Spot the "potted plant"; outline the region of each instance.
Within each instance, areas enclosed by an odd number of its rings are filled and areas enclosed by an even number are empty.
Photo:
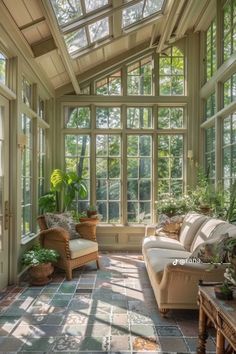
[[[224,250],[228,251],[227,252],[227,260],[229,263],[225,271],[224,276],[225,279],[223,283],[214,287],[215,294],[217,298],[224,300],[232,300],[233,298],[233,287],[236,286],[236,238],[229,237],[225,242],[225,245]],[[217,248],[215,257],[217,258],[218,254],[217,253]]]
[[[59,255],[57,251],[50,249],[41,248],[38,244],[34,248],[24,253],[22,257],[22,265],[30,266],[29,270],[30,280],[31,285],[43,285],[48,284],[51,280],[50,276],[54,270],[52,263],[55,263],[59,257]]]
[[[96,214],[97,216],[97,208],[94,206],[92,205],[88,207],[87,212],[87,217],[90,218],[95,216]]]
[[[222,284],[223,285],[216,285],[214,286],[214,290],[216,297],[217,298],[223,300],[232,300],[233,298],[233,294],[232,285],[229,281],[225,280]]]
[[[157,201],[157,211],[158,215],[164,214],[168,216],[168,217],[172,217],[172,216],[185,214],[189,211],[192,210],[192,205],[191,198],[190,198],[186,195],[184,196],[177,197],[171,196],[165,196],[162,200],[162,198]]]

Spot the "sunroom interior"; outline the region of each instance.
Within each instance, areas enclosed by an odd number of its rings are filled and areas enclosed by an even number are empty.
[[[21,0],[1,0],[0,5],[0,108],[1,127],[0,262],[0,290],[18,284],[24,272],[20,261],[22,253],[34,244],[38,236],[37,217],[40,213],[37,200],[50,189],[50,175],[55,168],[79,173],[87,184],[87,197],[76,201],[75,210],[82,213],[89,205],[96,205],[101,220],[97,226],[97,238],[100,251],[110,253],[135,252],[141,255],[142,242],[147,225],[157,223],[157,204],[163,195],[171,194],[175,197],[186,194],[189,187],[195,186],[199,167],[206,171],[215,189],[220,184],[226,192],[231,186],[235,177],[236,139],[235,93],[236,77],[236,0]]]

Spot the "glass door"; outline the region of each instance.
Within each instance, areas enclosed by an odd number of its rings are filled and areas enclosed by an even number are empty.
[[[4,98],[0,95],[0,289],[2,289],[8,285],[9,261],[9,232],[8,234],[9,226],[9,170],[9,106],[9,101]]]

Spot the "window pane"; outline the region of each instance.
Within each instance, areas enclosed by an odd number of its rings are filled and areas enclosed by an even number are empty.
[[[178,107],[175,107],[171,108],[159,108],[158,111],[158,128],[161,129],[173,129],[182,128],[183,126],[183,108]]]
[[[90,128],[90,108],[88,107],[66,107],[64,108],[65,126],[67,128]]]
[[[127,153],[127,163],[128,167],[127,176],[127,190],[128,194],[127,199],[127,214],[128,222],[136,223],[137,222],[151,222],[151,187],[152,163],[151,165],[152,154],[151,150],[152,144],[151,136],[145,135],[128,135],[127,140],[127,144],[128,148]]]
[[[223,172],[224,186],[225,190],[230,189],[236,176],[236,167],[235,169],[236,163],[236,128],[235,130],[236,122],[236,115],[234,112],[233,114],[227,117],[223,120]]]
[[[158,164],[157,168],[158,180],[158,195],[162,196],[166,194],[172,194],[175,196],[181,195],[183,191],[183,136],[175,134],[173,135],[160,135],[158,138]]]
[[[148,57],[135,63],[127,67],[128,74],[127,83],[127,90],[129,95],[151,95],[152,93],[152,58]]]
[[[130,128],[151,128],[152,126],[152,108],[129,107],[128,109],[127,107],[127,127]]]
[[[90,12],[102,7],[108,4],[108,0],[95,0],[97,1],[91,0],[85,0],[85,2],[86,12]]]
[[[99,212],[102,216],[102,222],[120,222],[120,204],[121,196],[120,192],[121,178],[121,157],[120,153],[121,149],[121,140],[119,135],[106,135],[97,135],[96,138],[96,194],[98,209]]]
[[[96,127],[99,128],[119,128],[121,127],[120,118],[120,108],[118,107],[107,108],[101,107],[97,107],[96,110]]]
[[[82,9],[80,0],[51,0],[59,25],[62,25],[67,23],[78,18],[82,15]]]
[[[160,54],[159,61],[159,77],[160,95],[183,95],[184,93],[185,80],[184,75],[184,55],[179,49],[175,47],[171,47],[164,52]]]
[[[78,175],[84,179],[88,190],[88,194],[85,199],[81,200],[77,195],[75,201],[76,208],[78,212],[83,212],[89,204],[90,196],[90,135],[71,135],[67,134],[69,135],[65,135],[65,167],[66,171],[76,171]]]
[[[99,95],[121,95],[121,72],[119,71],[115,73],[104,78],[103,78],[95,83],[96,90],[96,94]]]
[[[106,17],[88,26],[91,40],[91,42],[94,42],[105,37],[109,35],[109,28],[108,17]]]
[[[142,19],[143,0],[138,3],[129,7],[125,8],[122,13],[122,27],[125,27],[134,23],[141,19]]]
[[[25,236],[29,234],[33,231],[32,228],[32,163],[33,159],[32,142],[32,120],[24,114],[22,116],[22,132],[25,137],[25,145],[21,155],[21,170],[22,192],[22,200],[21,204],[22,210],[22,222],[21,226],[22,230],[22,235]]]
[[[65,35],[64,36],[65,42],[69,53],[71,54],[79,50],[88,46],[88,43],[85,28],[82,28],[77,31],[71,32]]]
[[[6,83],[6,58],[1,52],[0,54],[0,82],[5,85]]]
[[[151,15],[156,12],[161,10],[163,4],[163,0],[147,0],[146,3],[144,10],[144,12],[143,16],[146,17]]]

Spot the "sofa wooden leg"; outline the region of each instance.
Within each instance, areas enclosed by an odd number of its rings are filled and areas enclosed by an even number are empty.
[[[97,269],[100,269],[98,258],[96,261]]]
[[[169,311],[169,309],[165,308],[159,308],[159,311],[162,317],[166,317],[166,316]]]

